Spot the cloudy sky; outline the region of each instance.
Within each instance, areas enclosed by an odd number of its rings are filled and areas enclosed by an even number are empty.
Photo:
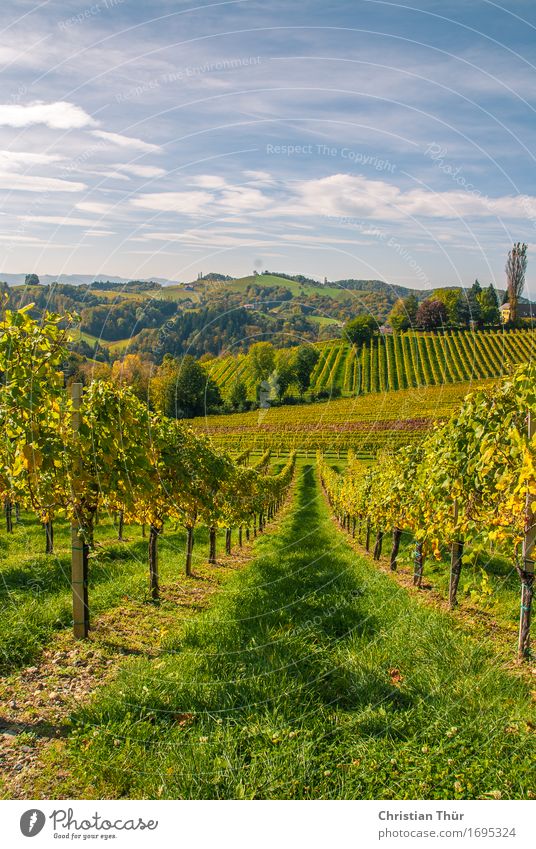
[[[527,240],[534,255],[528,278],[536,277],[536,172],[535,168],[536,6],[532,0],[498,3],[481,0],[414,0],[406,5],[382,0],[233,0],[211,3],[176,0],[43,0],[3,0],[1,11],[0,170],[0,272],[74,273],[192,280],[200,272],[219,271],[237,276],[265,268],[321,278],[377,278],[426,289],[438,284],[481,282],[503,285],[505,256],[513,241]]]

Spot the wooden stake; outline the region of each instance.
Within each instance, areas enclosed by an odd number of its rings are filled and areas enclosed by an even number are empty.
[[[390,567],[391,571],[395,571],[397,568],[397,560],[399,549],[402,532],[400,528],[394,527],[392,535],[392,546],[390,558]]]
[[[150,578],[150,586],[151,598],[155,601],[159,599],[158,555],[158,529],[152,524],[150,523],[148,549],[148,554]]]
[[[459,540],[454,540],[451,545],[451,564],[449,586],[449,605],[452,610],[457,605],[457,591],[462,568],[462,559],[464,547],[463,541]],[[456,498],[454,501],[454,524],[456,524],[458,519],[458,503]]]
[[[86,639],[89,631],[88,582],[88,548],[81,532],[80,523],[80,517],[76,516],[71,525],[71,574],[73,609],[73,628],[74,636],[79,639]],[[80,410],[82,394],[82,384],[74,382],[71,386],[71,396],[73,408],[72,419],[72,431],[77,434],[80,424]],[[80,457],[78,456],[76,465],[80,466]]]
[[[523,567],[519,570],[521,581],[521,601],[518,652],[519,659],[525,659],[530,657],[530,632],[532,605],[534,590],[535,564],[534,556],[536,540],[536,523],[535,519],[536,497],[530,491],[530,486],[527,487],[525,514],[525,525],[522,549]],[[536,432],[536,417],[529,411],[527,419],[527,431],[529,442]]]
[[[462,559],[464,548],[464,543],[460,539],[451,543],[451,566],[449,588],[449,605],[452,610],[457,605],[457,593],[459,581],[462,569]]]
[[[44,524],[46,544],[45,551],[46,554],[52,554],[54,550],[54,532],[53,523],[51,520],[47,520]]]
[[[209,558],[208,560],[209,564],[216,564],[216,526],[211,526],[209,530]]]
[[[422,583],[423,569],[424,565],[423,542],[415,541],[414,564],[413,584],[416,586],[421,587]]]
[[[10,499],[6,497],[5,503],[5,507],[6,529],[7,533],[13,533],[12,508],[12,503]]]
[[[192,526],[187,526],[187,541],[186,560],[185,571],[187,576],[191,576],[192,572],[192,557],[194,541],[194,534]]]
[[[382,530],[378,530],[376,537],[374,550],[373,555],[373,560],[379,560],[381,556],[382,551],[383,537],[384,534]]]

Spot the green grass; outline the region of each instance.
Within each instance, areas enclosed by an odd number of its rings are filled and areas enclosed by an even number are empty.
[[[328,316],[311,315],[307,316],[310,321],[322,327],[333,325],[341,325],[341,322],[337,319]]]
[[[330,518],[312,467],[305,466],[299,479],[293,506],[276,533],[259,538],[252,564],[231,577],[206,613],[168,633],[159,658],[129,660],[116,681],[101,688],[92,703],[72,717],[72,737],[57,759],[66,778],[55,785],[59,795],[122,798],[316,799],[373,798],[473,798],[500,793],[503,798],[525,798],[531,785],[529,693],[525,682],[500,670],[490,645],[469,638],[455,618],[422,604],[369,562],[355,554]]]
[[[65,521],[55,522],[55,555],[44,555],[44,530],[29,514],[22,514],[20,523],[16,524],[12,536],[2,531],[0,538],[0,674],[6,674],[35,660],[57,631],[72,626],[70,576],[70,529]],[[95,616],[119,604],[125,596],[142,601],[149,600],[147,556],[147,539],[142,539],[140,527],[126,526],[124,532],[125,542],[117,542],[117,531],[110,519],[106,518],[95,529],[96,549],[90,558],[89,593],[91,617]],[[185,535],[182,530],[173,531],[170,523],[160,541],[161,581],[164,585],[183,573]],[[195,557],[205,559],[208,537],[206,529],[200,527],[196,532]]]
[[[505,648],[505,657],[514,657],[519,624],[520,581],[512,558],[491,548],[486,529],[481,534],[464,547],[464,560],[457,595],[458,611],[467,617],[471,625],[485,629],[493,621],[493,627],[498,626],[511,645]],[[450,572],[450,549],[447,544],[440,548],[440,560],[431,555],[424,559],[423,589],[432,589],[444,601],[448,600]],[[407,576],[413,576],[415,543],[413,535],[410,531],[403,530],[397,560],[397,573]],[[390,530],[385,531],[382,550],[384,562],[389,562],[392,539]],[[364,522],[356,525],[356,540],[360,545],[364,545],[366,534]],[[343,471],[346,463],[343,458],[329,464],[339,473]],[[373,549],[376,529],[371,527],[371,549]],[[372,461],[362,461],[363,470]]]

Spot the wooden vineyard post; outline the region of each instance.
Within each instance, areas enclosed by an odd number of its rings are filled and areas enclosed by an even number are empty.
[[[151,598],[155,601],[159,599],[158,555],[158,530],[156,526],[150,523],[148,548],[148,552],[150,579],[150,586]]]
[[[462,566],[462,559],[464,547],[463,541],[458,539],[452,542],[451,547],[451,564],[449,586],[449,605],[452,610],[456,605],[457,592]],[[456,499],[454,501],[454,524],[457,525],[458,515],[458,503]]]
[[[88,584],[88,548],[81,532],[79,515],[75,515],[71,525],[71,575],[73,606],[73,628],[74,636],[79,639],[87,639],[89,630]],[[80,425],[80,410],[82,394],[82,384],[74,382],[71,387],[72,411],[72,430],[77,435]],[[80,458],[78,454],[76,461],[77,468],[75,473],[80,470]]]
[[[192,576],[192,558],[194,542],[194,533],[192,525],[187,525],[187,534],[186,557],[185,572],[187,576]]]
[[[390,567],[391,571],[396,571],[397,567],[397,560],[399,549],[402,532],[401,528],[395,527],[392,534],[392,547],[390,557]]]
[[[422,581],[424,561],[423,550],[423,543],[416,540],[414,555],[414,569],[413,582],[414,586],[421,587]]]
[[[118,541],[123,541],[124,521],[124,512],[121,508],[118,512]]]
[[[464,543],[460,539],[451,543],[451,566],[449,586],[449,605],[452,610],[457,604],[457,593],[459,581],[462,569],[462,560],[464,548]]]
[[[10,499],[6,497],[4,504],[6,523],[6,529],[7,533],[13,533],[12,507],[12,503]]]
[[[212,565],[216,564],[216,527],[212,525],[209,529],[209,557],[208,562]]]
[[[46,545],[45,546],[45,554],[52,554],[54,550],[54,530],[53,523],[49,518],[44,524]]]
[[[533,595],[534,591],[534,570],[535,562],[534,558],[536,539],[536,525],[534,513],[536,509],[536,497],[530,492],[530,483],[527,487],[525,514],[525,524],[522,548],[523,568],[519,569],[521,581],[521,600],[519,634],[518,655],[521,660],[530,657],[530,631]],[[529,443],[536,432],[536,417],[529,411],[527,421]]]
[[[377,532],[374,550],[373,555],[373,560],[379,560],[381,556],[382,551],[383,537],[384,534],[382,530],[378,530]]]
[[[365,547],[366,551],[370,551],[370,534],[371,528],[370,521],[367,517],[366,524],[366,534]]]

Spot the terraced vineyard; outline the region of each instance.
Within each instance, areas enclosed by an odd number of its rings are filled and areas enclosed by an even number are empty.
[[[468,381],[444,386],[414,388],[359,397],[333,400],[323,403],[275,407],[243,413],[209,416],[192,420],[193,428],[206,433],[217,446],[235,452],[249,450],[261,453],[270,447],[277,457],[294,450],[303,456],[312,456],[318,448],[336,457],[351,447],[361,457],[373,457],[380,448],[389,446],[394,448],[421,438],[435,420],[445,418],[455,409],[466,394],[490,380]]]
[[[536,353],[536,333],[530,329],[509,331],[453,331],[443,334],[411,332],[376,338],[368,345],[364,346],[357,357],[352,346],[341,340],[319,343],[320,356],[311,378],[311,391],[315,393],[326,391],[339,393],[344,396],[351,396],[424,386],[437,386],[464,381],[501,376],[511,363],[519,363],[533,358]],[[208,366],[209,372],[224,392],[238,379],[246,380],[252,395],[254,390],[247,372],[247,361],[244,355],[213,360]]]

